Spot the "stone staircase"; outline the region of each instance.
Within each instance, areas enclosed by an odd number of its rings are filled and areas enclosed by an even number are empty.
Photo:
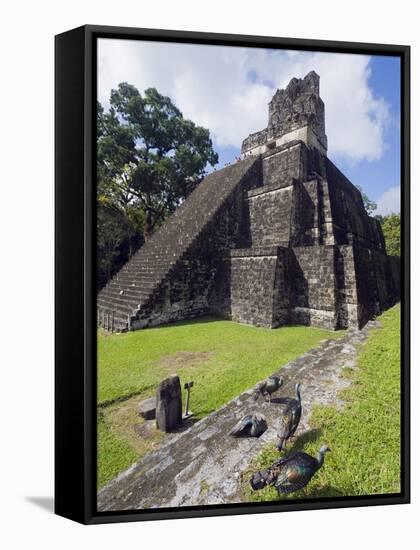
[[[255,157],[236,163],[206,176],[191,194],[128,262],[122,268],[99,293],[97,299],[97,324],[107,330],[119,332],[130,330],[131,323],[138,313],[150,300],[168,278],[172,270],[188,251],[220,210],[247,172],[259,160]]]
[[[174,262],[174,256],[163,251],[146,251],[141,250],[129,261],[98,295],[97,305],[98,317],[98,324],[107,330],[120,332],[128,330],[132,318],[141,307],[150,298],[154,291],[168,273]]]

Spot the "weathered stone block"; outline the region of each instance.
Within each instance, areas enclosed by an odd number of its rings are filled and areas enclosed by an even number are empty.
[[[156,422],[157,428],[164,432],[168,432],[174,429],[182,423],[182,402],[181,387],[179,377],[176,375],[172,375],[160,383],[157,389],[156,402]]]
[[[138,408],[138,414],[142,417],[147,420],[153,420],[156,415],[156,397],[150,397],[150,398],[140,401]]]

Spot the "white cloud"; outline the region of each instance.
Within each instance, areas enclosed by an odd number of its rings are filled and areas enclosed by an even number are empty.
[[[377,202],[377,209],[374,214],[387,215],[393,213],[400,213],[400,186],[396,186],[390,188],[383,193],[376,202]]]
[[[210,129],[215,146],[240,146],[243,139],[250,133],[264,128],[267,124],[268,111],[267,105],[277,88],[285,86],[292,77],[303,77],[313,68],[321,77],[321,94],[326,106],[326,129],[329,141],[329,154],[354,162],[365,159],[376,160],[382,157],[386,147],[384,135],[389,118],[389,107],[382,98],[375,97],[369,86],[369,57],[360,55],[301,52],[244,48],[100,39],[98,50],[98,100],[107,105],[110,91],[123,81],[136,85],[141,92],[148,87],[155,87],[162,93],[171,97],[186,117]]]

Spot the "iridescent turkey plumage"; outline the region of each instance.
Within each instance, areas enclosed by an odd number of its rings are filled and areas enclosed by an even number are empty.
[[[279,429],[277,435],[279,442],[277,446],[278,450],[282,451],[286,441],[294,435],[301,419],[302,411],[300,388],[300,384],[296,384],[295,388],[296,390],[296,399],[290,399],[287,404],[280,419]]]
[[[283,383],[283,378],[274,375],[271,376],[265,381],[259,384],[254,394],[254,400],[257,400],[261,396],[268,396],[271,403],[271,395],[279,389]]]
[[[252,476],[250,483],[253,490],[258,490],[268,485],[274,485],[279,494],[288,494],[304,488],[309,482],[315,474],[323,465],[325,452],[331,450],[326,446],[322,446],[316,458],[302,451],[298,451],[280,459],[274,463],[266,470],[262,472],[258,472]]]
[[[266,420],[264,416],[258,413],[248,415],[244,416],[233,428],[230,432],[230,435],[236,436],[236,437],[248,435],[252,437],[258,437],[264,433],[267,428],[267,424]]]

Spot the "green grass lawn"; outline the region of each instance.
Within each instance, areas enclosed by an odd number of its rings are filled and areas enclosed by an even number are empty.
[[[342,333],[306,327],[284,327],[273,330],[248,326],[213,318],[203,318],[192,321],[121,334],[107,334],[103,330],[98,333],[98,486],[103,485],[159,443],[162,435],[156,431],[142,435],[141,422],[136,412],[136,406],[139,400],[154,394],[157,384],[164,378],[173,373],[179,374],[182,384],[190,379],[194,381],[190,407],[198,420],[207,415],[273,372],[286,363],[318,344],[323,339],[340,337]]]
[[[315,408],[310,418],[311,430],[296,439],[293,445],[289,445],[288,450],[304,450],[310,454],[316,454],[322,444],[327,444],[333,452],[326,454],[324,465],[305,489],[292,494],[287,497],[279,496],[273,486],[254,492],[249,488],[249,479],[252,472],[267,467],[280,457],[278,452],[271,444],[262,451],[252,469],[244,477],[244,498],[250,501],[262,501],[292,498],[361,495],[395,493],[400,491],[400,306],[396,305],[378,318],[383,327],[372,331],[367,341],[358,352],[358,370],[346,370],[345,375],[352,377],[352,385],[341,393],[345,401],[344,410],[339,411],[332,406]]]

